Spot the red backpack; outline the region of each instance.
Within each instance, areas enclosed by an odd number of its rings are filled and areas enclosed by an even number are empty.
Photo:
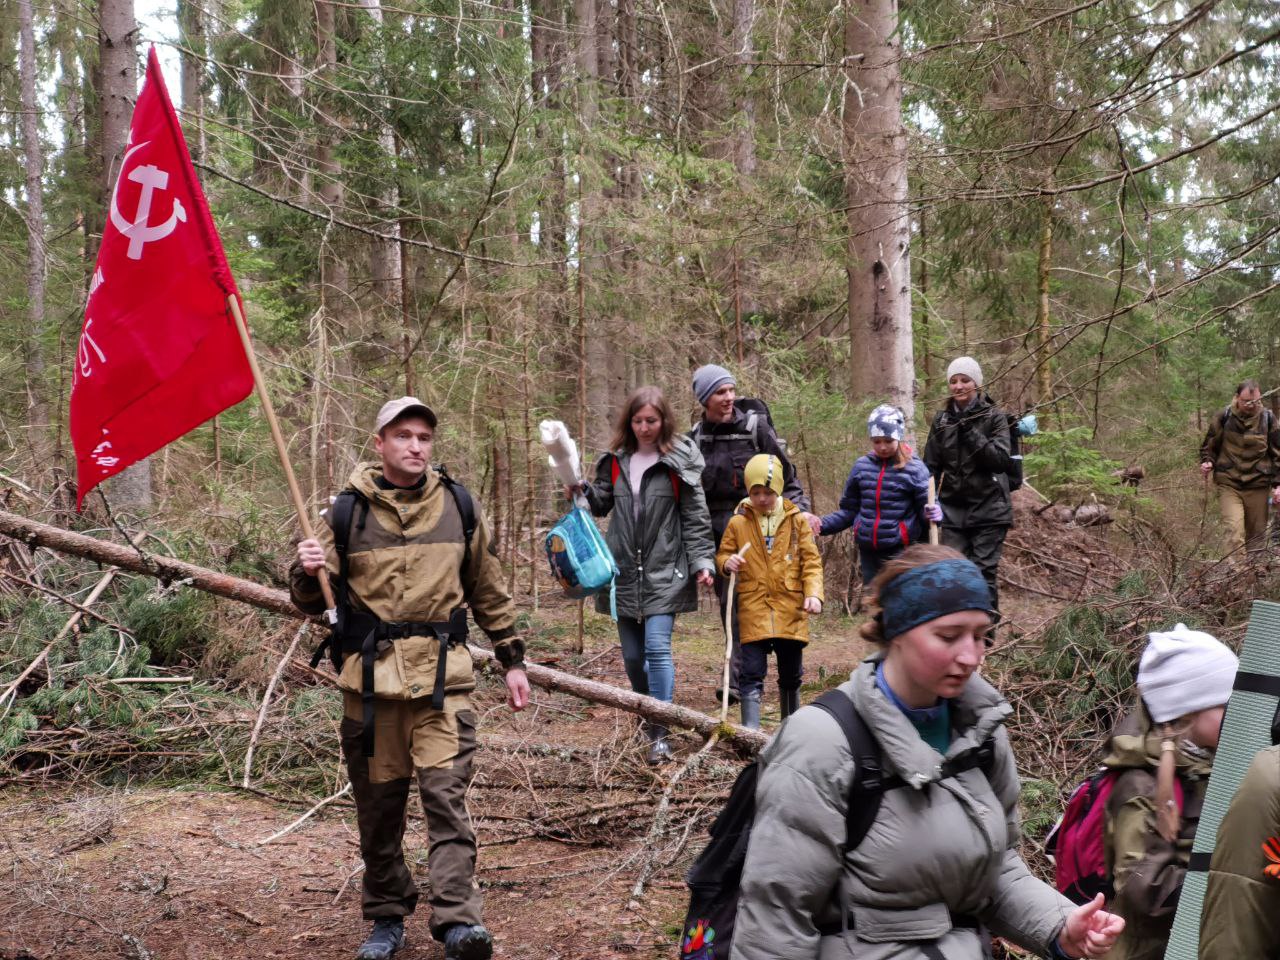
[[[1112,878],[1107,868],[1106,845],[1106,822],[1108,802],[1116,781],[1123,770],[1107,768],[1099,771],[1077,786],[1070,794],[1062,817],[1046,838],[1045,849],[1054,862],[1055,886],[1063,894],[1077,904],[1088,904],[1101,892],[1109,902],[1114,896]],[[1175,781],[1175,799],[1180,810],[1185,805],[1182,781],[1178,777]]]

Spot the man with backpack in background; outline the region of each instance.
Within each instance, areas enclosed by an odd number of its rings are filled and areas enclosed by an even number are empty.
[[[493,940],[481,921],[481,896],[474,882],[476,842],[465,800],[476,742],[476,719],[469,695],[476,685],[467,641],[466,607],[490,639],[505,675],[509,706],[520,711],[529,701],[529,686],[523,667],[523,642],[514,631],[515,613],[488,527],[467,490],[430,465],[437,415],[413,396],[386,402],[375,420],[374,444],[382,462],[359,464],[319,527],[319,538],[300,541],[290,573],[291,597],[300,610],[316,615],[325,608],[316,574],[326,568],[333,581],[337,618],[333,633],[312,661],[328,646],[345,702],[340,738],[355,801],[363,862],[362,909],[374,928],[356,953],[357,960],[386,960],[404,944],[404,918],[414,912],[419,892],[402,854],[406,805],[415,774],[428,826],[431,935],[443,944],[445,960],[488,960]]]
[[[736,379],[726,368],[713,364],[698,367],[692,378],[693,393],[703,408],[703,419],[687,434],[698,446],[705,462],[702,483],[711,517],[712,533],[717,550],[737,506],[749,494],[742,482],[747,461],[757,454],[778,456],[783,468],[783,497],[803,510],[801,518],[808,523],[810,503],[798,481],[797,474],[775,432],[767,405],[762,400],[737,397]],[[739,694],[738,683],[741,653],[736,605],[731,619],[733,632],[730,678],[730,699],[736,703]],[[715,584],[722,623],[725,617],[727,602],[727,578],[718,574]]]
[[[1218,489],[1221,515],[1227,530],[1227,552],[1234,555],[1247,545],[1251,552],[1264,547],[1269,501],[1280,504],[1280,485],[1276,485],[1277,465],[1280,461],[1280,422],[1264,407],[1260,389],[1256,381],[1249,379],[1239,384],[1232,402],[1225,410],[1213,416],[1200,450],[1200,469],[1206,481],[1211,477]]]

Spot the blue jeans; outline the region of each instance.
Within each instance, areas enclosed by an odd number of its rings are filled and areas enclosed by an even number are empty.
[[[672,636],[675,614],[657,614],[640,620],[628,617],[619,617],[617,623],[625,668],[633,690],[665,702],[672,702],[674,690],[674,663],[672,653]]]

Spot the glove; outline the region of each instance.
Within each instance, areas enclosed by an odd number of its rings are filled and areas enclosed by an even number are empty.
[[[943,511],[939,503],[927,504],[924,510],[924,515],[929,522],[936,523],[941,523],[943,520]]]
[[[1038,430],[1037,416],[1033,413],[1028,413],[1018,421],[1015,428],[1020,436],[1034,436]]]

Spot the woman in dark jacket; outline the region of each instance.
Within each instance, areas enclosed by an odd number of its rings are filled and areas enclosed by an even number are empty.
[[[609,451],[598,459],[595,482],[582,485],[594,516],[613,515],[605,537],[619,569],[615,594],[617,622],[627,675],[634,691],[671,703],[674,696],[674,670],[671,643],[675,614],[697,609],[695,581],[710,587],[713,581],[715,546],[701,480],[703,459],[695,443],[675,433],[673,412],[658,387],[647,386],[636,389],[620,412]],[[671,758],[665,728],[651,724],[647,728],[651,742],[649,761],[655,764]],[[610,594],[597,594],[597,610],[610,613]]]
[[[868,417],[868,433],[874,449],[853,463],[836,511],[810,521],[815,536],[836,534],[852,525],[859,553],[863,586],[869,584],[884,563],[912,543],[923,540],[927,522],[941,520],[941,508],[928,506],[929,471],[903,441],[905,436],[905,415],[898,407],[885,404],[876,407]]]
[[[941,542],[962,552],[979,567],[991,590],[993,605],[998,610],[997,569],[1005,538],[1014,520],[1007,473],[1013,468],[1008,418],[981,389],[984,380],[979,364],[970,357],[959,357],[948,366],[949,402],[934,418],[924,452],[924,462],[938,482],[939,499],[943,512]]]

